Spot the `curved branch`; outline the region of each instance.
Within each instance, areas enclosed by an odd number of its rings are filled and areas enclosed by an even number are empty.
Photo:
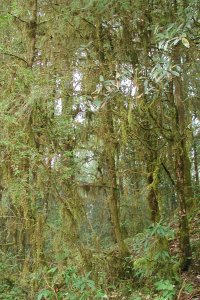
[[[13,57],[14,58],[23,62],[28,66],[28,62],[23,58],[19,56],[12,53],[6,52],[0,52],[0,54],[2,54]]]
[[[26,24],[28,24],[28,22],[22,19],[18,16],[11,14],[13,13],[8,12],[8,14],[12,16],[14,18],[20,21],[21,22],[22,22]]]

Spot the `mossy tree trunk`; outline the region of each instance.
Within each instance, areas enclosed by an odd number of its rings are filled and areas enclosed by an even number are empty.
[[[106,145],[106,149],[108,174],[109,178],[108,179],[110,183],[110,191],[109,196],[108,198],[111,218],[113,229],[114,234],[119,247],[119,250],[122,256],[128,256],[129,251],[124,241],[120,224],[120,196],[119,187],[117,182],[116,163],[115,158],[116,160],[116,144],[114,136],[114,128],[112,112],[111,108],[109,103],[108,103],[106,108],[105,117],[106,130],[105,135],[107,137],[105,141]]]
[[[179,233],[180,237],[181,262],[181,266],[182,270],[187,270],[191,263],[191,250],[189,232],[188,219],[187,212],[192,206],[193,195],[191,179],[189,154],[187,148],[187,128],[186,121],[187,117],[186,112],[185,102],[181,76],[173,78],[173,84],[174,102],[176,109],[176,125],[174,141],[175,143],[174,147],[175,149],[175,163],[176,185],[178,207],[179,219],[179,225],[180,229]],[[174,54],[174,64],[180,64],[181,53],[178,45],[175,53]]]
[[[120,194],[116,169],[117,147],[116,135],[114,125],[114,116],[112,104],[114,99],[106,100],[102,94],[102,100],[107,102],[105,106],[102,110],[102,119],[104,136],[102,137],[103,139],[105,150],[106,155],[105,162],[108,174],[107,178],[110,186],[110,191],[108,197],[108,201],[110,212],[111,221],[113,229],[114,236],[118,245],[121,256],[125,257],[129,255],[128,249],[124,241],[120,223]],[[97,34],[98,54],[100,62],[100,70],[102,70],[102,75],[106,78],[111,75],[114,79],[115,68],[115,64],[110,65],[109,62],[108,55],[111,55],[110,51],[106,52],[104,47],[104,43],[107,37],[110,42],[112,49],[112,42],[108,36],[106,36],[110,33],[106,31],[103,27],[99,19],[97,29]]]

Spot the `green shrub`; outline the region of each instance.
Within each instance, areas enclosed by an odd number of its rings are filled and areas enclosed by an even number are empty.
[[[174,237],[174,232],[168,226],[164,226],[158,223],[156,225],[149,227],[145,235],[143,235],[143,242],[139,244],[140,250],[141,251],[137,251],[138,255],[137,259],[133,262],[135,272],[137,277],[144,278],[149,278],[152,276],[157,277],[161,276],[165,278],[171,277],[175,276],[174,268],[175,262],[175,257],[170,255],[168,241]]]
[[[155,287],[156,289],[161,295],[155,298],[155,300],[172,300],[174,298],[175,294],[175,287],[172,282],[171,282],[168,280],[160,280],[155,283]]]
[[[105,293],[100,289],[96,285],[94,281],[90,278],[91,274],[90,272],[84,275],[78,274],[78,273],[75,267],[70,267],[68,268],[60,274],[57,268],[55,267],[46,272],[44,275],[46,286],[44,289],[40,290],[37,296],[37,300],[41,300],[44,298],[49,300],[58,299],[76,300],[103,299]],[[58,285],[57,281],[59,278],[61,281]]]

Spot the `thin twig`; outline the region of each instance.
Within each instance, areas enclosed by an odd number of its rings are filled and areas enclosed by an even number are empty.
[[[15,244],[15,242],[12,242],[8,243],[0,244],[0,246],[3,246],[1,247],[6,246],[10,246]]]
[[[163,167],[171,182],[174,187],[175,185],[175,183],[169,171],[163,162],[161,164]]]
[[[27,219],[20,216],[21,217],[17,216],[13,215],[15,216],[7,215],[3,215],[5,216],[0,216],[0,218],[11,218],[22,219],[26,220]]]
[[[44,273],[43,276],[48,288],[52,290],[55,296],[56,300],[58,300],[58,298],[57,294],[54,289],[49,283]]]
[[[24,62],[27,66],[28,64],[28,62],[23,58],[19,56],[12,53],[6,52],[0,52],[2,54],[13,57]]]
[[[180,290],[178,294],[177,299],[178,300],[180,299],[182,292],[185,287],[185,280],[184,280]]]
[[[8,14],[12,16],[14,18],[20,21],[21,22],[28,24],[28,22],[15,15],[11,14],[13,13],[8,12]]]

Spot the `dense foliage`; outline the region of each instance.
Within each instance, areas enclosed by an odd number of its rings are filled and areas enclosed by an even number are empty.
[[[132,300],[153,299],[158,300],[191,299],[200,293],[197,287],[199,262],[198,251],[198,219],[200,134],[199,69],[200,22],[199,21],[199,0],[29,0],[8,0],[0,2],[0,74],[1,82],[0,115],[1,128],[0,137],[0,254],[0,300],[15,299],[64,299],[68,300],[119,299]]]

